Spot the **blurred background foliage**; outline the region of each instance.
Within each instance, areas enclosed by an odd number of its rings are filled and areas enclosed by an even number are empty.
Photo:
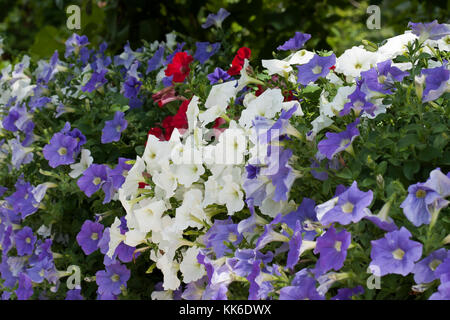
[[[142,46],[142,41],[165,40],[165,34],[174,30],[185,36],[185,41],[216,41],[212,33],[200,27],[210,12],[216,13],[222,6],[232,14],[224,23],[224,28],[232,32],[233,50],[243,46],[251,47],[253,58],[272,58],[272,50],[294,35],[295,30],[312,34],[312,38],[305,46],[310,49],[332,49],[338,54],[354,45],[359,45],[364,38],[375,42],[404,32],[409,21],[429,22],[437,18],[439,22],[449,22],[450,0],[417,1],[389,0],[336,0],[332,1],[322,0],[310,1],[288,0],[169,0],[163,1],[138,0],[0,0],[0,35],[5,39],[2,60],[13,60],[25,51],[34,58],[49,58],[56,48],[64,53],[64,42],[72,32],[66,28],[66,8],[73,3],[81,7],[81,30],[73,30],[79,34],[86,34],[92,44],[96,45],[105,40],[109,45],[109,51],[114,54],[121,52],[125,43],[129,41],[133,49]],[[381,10],[381,30],[369,30],[365,24],[369,16],[366,12],[368,5],[378,5]]]

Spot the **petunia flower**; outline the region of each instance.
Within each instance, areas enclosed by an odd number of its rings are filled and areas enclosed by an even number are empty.
[[[348,231],[343,230],[337,233],[335,228],[332,225],[325,233],[316,240],[316,246],[314,250],[314,254],[320,253],[320,257],[316,264],[316,270],[317,274],[323,274],[328,271],[332,269],[337,270],[341,269],[343,265],[347,255],[347,250],[351,242],[351,235]]]
[[[336,56],[333,54],[329,56],[323,57],[316,54],[311,60],[305,64],[297,66],[298,71],[297,82],[303,85],[307,85],[308,83],[313,82],[322,77],[323,79],[330,72],[330,68],[336,63]]]
[[[206,29],[214,25],[218,28],[221,28],[222,24],[222,23],[230,14],[226,9],[222,8],[220,8],[218,12],[215,14],[212,13],[208,15],[206,21],[200,26],[204,29]]]
[[[440,277],[435,273],[436,269],[440,266],[445,259],[450,258],[450,254],[445,248],[441,248],[434,251],[427,256],[427,257],[416,263],[412,272],[414,273],[414,280],[417,284],[428,283]]]
[[[443,94],[450,91],[449,81],[450,77],[450,70],[447,70],[446,63],[439,67],[426,69],[422,69],[422,73],[425,77],[425,88],[423,92],[423,96],[422,101],[425,102],[433,101],[439,98]]]
[[[77,147],[78,143],[76,139],[70,136],[65,135],[59,132],[54,134],[50,141],[50,143],[44,146],[43,150],[44,158],[49,161],[49,165],[53,168],[55,168],[61,165],[65,165],[74,163],[74,154]]]
[[[76,239],[83,251],[87,255],[89,255],[98,249],[98,244],[101,238],[102,238],[104,226],[102,224],[88,220],[86,220],[83,224],[79,233],[77,234]]]
[[[207,77],[209,80],[211,85],[224,82],[230,78],[230,76],[227,72],[222,69],[218,67],[216,67],[213,72],[207,75]]]
[[[33,253],[35,243],[36,243],[37,238],[34,234],[32,229],[30,227],[26,226],[16,233],[15,237],[15,241],[17,252],[19,256],[29,255]]]
[[[343,225],[346,225],[352,222],[355,223],[359,221],[367,215],[366,209],[372,201],[373,197],[373,193],[370,189],[368,192],[364,192],[358,189],[357,183],[355,180],[348,189],[331,200],[330,201],[330,205],[323,210],[320,206],[316,207],[316,211],[318,219],[324,226],[334,222],[337,222]]]
[[[105,270],[98,271],[96,274],[96,282],[99,287],[98,288],[97,292],[102,295],[106,294],[113,295],[117,295],[121,294],[121,288],[126,286],[128,281],[130,277],[130,270],[127,269],[126,266],[119,263],[117,263],[105,267]]]
[[[412,33],[419,37],[419,41],[424,41],[428,39],[431,40],[438,40],[445,36],[450,35],[450,26],[446,24],[439,24],[437,20],[435,20],[429,23],[418,23],[408,22],[408,26],[412,31]]]
[[[86,196],[90,197],[101,188],[104,182],[108,180],[107,173],[107,165],[92,164],[89,168],[84,171],[82,177],[78,179],[77,184],[82,191],[86,194]]]
[[[358,117],[354,122],[348,125],[345,131],[337,133],[327,132],[326,135],[326,139],[321,140],[318,144],[318,150],[330,160],[338,153],[342,151],[347,150],[351,152],[352,143],[355,138],[360,135],[359,131],[357,127],[360,121]]]
[[[121,134],[127,127],[128,123],[123,112],[117,110],[115,114],[113,120],[106,121],[103,129],[102,130],[101,143],[105,144],[110,142],[117,141],[116,142],[120,140]]]
[[[288,50],[294,51],[298,50],[303,47],[306,42],[311,38],[311,35],[306,33],[296,32],[295,33],[294,37],[286,41],[284,44],[277,47],[277,50],[287,51]]]
[[[370,255],[372,260],[369,266],[376,276],[383,276],[387,274],[400,274],[405,276],[412,272],[416,261],[419,260],[422,254],[422,244],[416,241],[410,240],[411,234],[404,226],[401,229],[387,233],[382,239],[371,241],[372,250]]]
[[[215,54],[219,51],[221,45],[219,42],[215,43],[203,42],[196,42],[196,51],[194,55],[194,59],[198,60],[201,64],[203,64]]]
[[[193,61],[193,57],[187,54],[187,52],[179,52],[174,55],[172,62],[166,67],[165,73],[166,76],[173,76],[173,82],[183,82],[190,72],[189,64]]]

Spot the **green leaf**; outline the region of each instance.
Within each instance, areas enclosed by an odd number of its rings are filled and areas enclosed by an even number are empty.
[[[410,160],[411,161],[406,161],[403,167],[402,167],[404,175],[410,180],[413,180],[415,174],[419,171],[420,167],[420,163],[418,161]]]

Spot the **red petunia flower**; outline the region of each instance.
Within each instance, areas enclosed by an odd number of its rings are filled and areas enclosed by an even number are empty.
[[[188,55],[187,52],[177,52],[173,58],[171,63],[167,67],[165,71],[166,76],[173,76],[173,82],[183,82],[190,72],[189,64],[194,60],[192,56]]]
[[[182,134],[186,128],[187,130],[188,126],[188,123],[186,114],[187,108],[190,102],[190,100],[185,100],[180,106],[177,112],[178,113],[173,116],[168,116],[163,120],[162,124],[163,128],[164,126],[165,132],[164,136],[166,140],[170,140],[172,133],[175,128],[179,129]]]
[[[230,76],[237,75],[241,70],[244,64],[245,60],[246,59],[250,59],[251,54],[251,50],[249,48],[245,47],[241,47],[237,52],[232,62],[232,65],[227,72]]]
[[[157,127],[152,127],[148,132],[148,136],[151,135],[155,136],[157,138],[161,141],[165,139],[164,138],[163,133],[161,128]]]

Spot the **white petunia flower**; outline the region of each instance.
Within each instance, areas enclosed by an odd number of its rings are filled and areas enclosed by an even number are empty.
[[[204,266],[198,263],[197,257],[200,251],[199,247],[189,247],[183,254],[183,259],[180,265],[180,270],[183,276],[183,283],[189,283],[195,281],[201,278],[206,274]]]
[[[90,150],[85,149],[81,149],[81,157],[80,162],[75,164],[71,164],[70,167],[73,170],[69,173],[69,177],[76,178],[82,174],[93,162],[93,157],[91,157],[91,153]]]
[[[338,73],[342,73],[346,76],[355,78],[359,76],[362,71],[366,71],[370,69],[375,66],[378,61],[378,57],[377,53],[371,52],[359,47],[354,46],[350,49],[345,50],[345,52],[338,58],[337,58],[335,71]]]
[[[231,175],[227,175],[223,177],[224,185],[223,189],[219,195],[219,201],[226,205],[228,211],[228,215],[232,215],[237,212],[243,209],[244,205],[243,196],[243,192],[240,185],[236,183]]]
[[[110,240],[109,242],[107,255],[110,259],[113,256],[118,245],[126,239],[126,236],[121,234],[120,228],[121,222],[117,217],[116,217],[113,224],[111,225],[110,230]]]
[[[303,49],[301,49],[288,56],[285,60],[286,61],[291,65],[300,65],[308,63],[314,56],[314,53],[310,51]]]
[[[159,232],[162,228],[161,222],[161,218],[163,214],[166,210],[165,202],[162,200],[155,201],[154,199],[145,199],[141,201],[140,200],[141,208],[134,210],[135,220],[136,218],[138,228],[140,232],[147,233],[151,231]]]
[[[289,75],[293,70],[293,69],[289,63],[285,61],[276,59],[272,59],[268,60],[262,60],[262,66],[268,70],[269,75],[277,74],[285,78],[289,77]]]

